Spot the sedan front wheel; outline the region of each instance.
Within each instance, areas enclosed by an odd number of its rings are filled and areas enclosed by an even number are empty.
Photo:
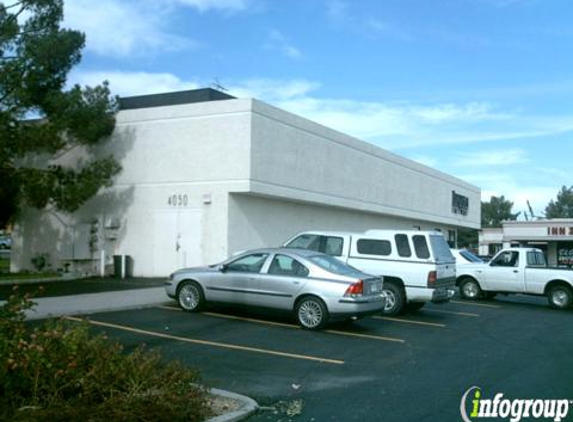
[[[316,297],[306,297],[299,301],[296,307],[296,314],[298,322],[304,329],[314,330],[318,330],[324,327],[328,322],[329,317],[327,308],[323,301]]]
[[[193,281],[185,281],[181,283],[178,289],[177,298],[179,306],[185,311],[192,312],[200,311],[205,302],[203,291],[200,285]]]

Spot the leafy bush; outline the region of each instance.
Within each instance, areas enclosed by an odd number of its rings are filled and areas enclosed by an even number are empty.
[[[88,324],[68,322],[64,320],[49,321],[31,328],[24,321],[24,312],[34,306],[29,297],[15,293],[0,309],[0,420],[25,421],[183,421],[201,421],[208,415],[208,393],[197,384],[199,378],[197,373],[177,362],[164,363],[158,353],[139,348],[131,353],[125,353],[121,345],[110,341],[104,335],[90,336]]]

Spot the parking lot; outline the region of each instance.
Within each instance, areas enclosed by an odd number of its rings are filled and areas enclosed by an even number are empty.
[[[178,359],[201,370],[206,384],[248,395],[257,400],[263,408],[248,420],[257,421],[299,420],[304,421],[460,421],[460,402],[463,394],[472,386],[480,387],[485,398],[501,392],[508,398],[573,398],[573,362],[570,355],[573,349],[572,310],[561,312],[547,308],[546,299],[520,296],[503,297],[485,302],[467,302],[457,299],[445,305],[428,305],[416,314],[390,318],[373,317],[354,322],[331,325],[323,332],[304,331],[288,318],[234,308],[212,307],[199,315],[179,311],[174,302],[148,309],[95,314],[89,318],[95,329],[103,330],[130,348],[142,343],[154,348],[160,348],[167,359]]]

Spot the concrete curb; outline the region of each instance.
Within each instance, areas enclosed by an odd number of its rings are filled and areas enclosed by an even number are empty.
[[[223,390],[213,388],[209,390],[211,394],[220,396],[238,401],[242,403],[241,409],[222,415],[211,418],[203,422],[232,422],[239,421],[246,418],[256,411],[259,407],[258,403],[254,400],[246,396]]]

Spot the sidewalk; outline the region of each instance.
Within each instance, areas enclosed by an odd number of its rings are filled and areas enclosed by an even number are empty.
[[[55,317],[65,315],[80,315],[100,312],[121,310],[147,307],[159,304],[164,303],[170,300],[166,294],[164,287],[157,287],[153,288],[147,288],[104,292],[41,298],[33,299],[37,304],[35,308],[27,312],[28,319],[40,319],[50,317]]]
[[[165,280],[161,278],[131,278],[122,280],[114,278],[93,278],[85,279],[55,280],[50,281],[42,280],[13,284],[0,284],[0,304],[12,294],[15,284],[19,293],[24,294],[29,293],[33,295],[32,300],[37,303],[33,310],[27,311],[28,319],[38,319],[68,315],[82,315],[100,312],[148,307],[170,301],[163,286]]]

